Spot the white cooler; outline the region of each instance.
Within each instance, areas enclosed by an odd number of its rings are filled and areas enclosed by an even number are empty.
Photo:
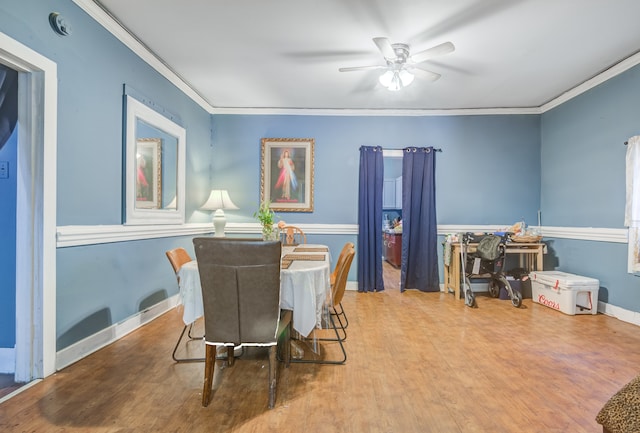
[[[577,275],[559,271],[534,271],[529,274],[532,285],[532,298],[534,302],[544,305],[570,315],[583,314],[597,314],[599,280],[592,278]]]

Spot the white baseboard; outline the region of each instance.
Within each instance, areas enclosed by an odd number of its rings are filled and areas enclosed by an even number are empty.
[[[636,312],[624,309],[620,307],[599,301],[598,304],[598,312],[618,319],[625,322],[639,326],[640,326],[640,312]]]
[[[15,373],[15,348],[0,348],[0,374],[11,374]]]
[[[134,315],[122,322],[110,326],[68,347],[57,352],[56,357],[56,371],[61,369],[118,340],[133,331],[150,322],[178,305],[179,301],[179,295],[177,294],[145,310]]]

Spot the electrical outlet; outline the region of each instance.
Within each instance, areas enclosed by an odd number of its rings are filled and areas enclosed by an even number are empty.
[[[0,161],[0,179],[8,179],[9,175],[9,162],[7,161]]]

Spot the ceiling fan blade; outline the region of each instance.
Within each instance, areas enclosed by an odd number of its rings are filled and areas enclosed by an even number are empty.
[[[339,72],[343,72],[360,71],[367,70],[386,69],[387,67],[386,66],[378,65],[373,65],[369,66],[365,66],[347,67],[339,68]]]
[[[455,46],[450,42],[446,42],[423,51],[414,54],[410,56],[410,60],[416,63],[423,62],[432,58],[453,52],[455,50]]]
[[[428,80],[430,81],[434,81],[438,80],[441,76],[440,74],[427,70],[417,67],[407,67],[406,69],[413,74],[422,79]]]
[[[397,57],[395,51],[392,46],[387,37],[377,37],[372,39],[376,45],[385,58],[385,59],[392,60]]]

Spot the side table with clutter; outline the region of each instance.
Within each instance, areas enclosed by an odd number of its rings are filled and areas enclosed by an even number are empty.
[[[524,297],[531,297],[528,279],[528,273],[534,270],[539,271],[543,269],[544,254],[546,254],[547,249],[537,228],[528,228],[523,220],[505,228],[490,234],[502,236],[508,233],[509,240],[505,246],[507,255],[518,255],[518,262],[516,267],[512,263],[505,271],[511,285],[516,287]],[[462,252],[461,233],[448,234],[443,242],[444,286],[445,293],[453,292],[456,299],[461,298],[461,281],[462,275],[461,256]],[[470,243],[468,247],[468,252],[474,253],[478,244]],[[476,233],[480,237],[491,233]],[[481,289],[477,291],[485,291]]]

